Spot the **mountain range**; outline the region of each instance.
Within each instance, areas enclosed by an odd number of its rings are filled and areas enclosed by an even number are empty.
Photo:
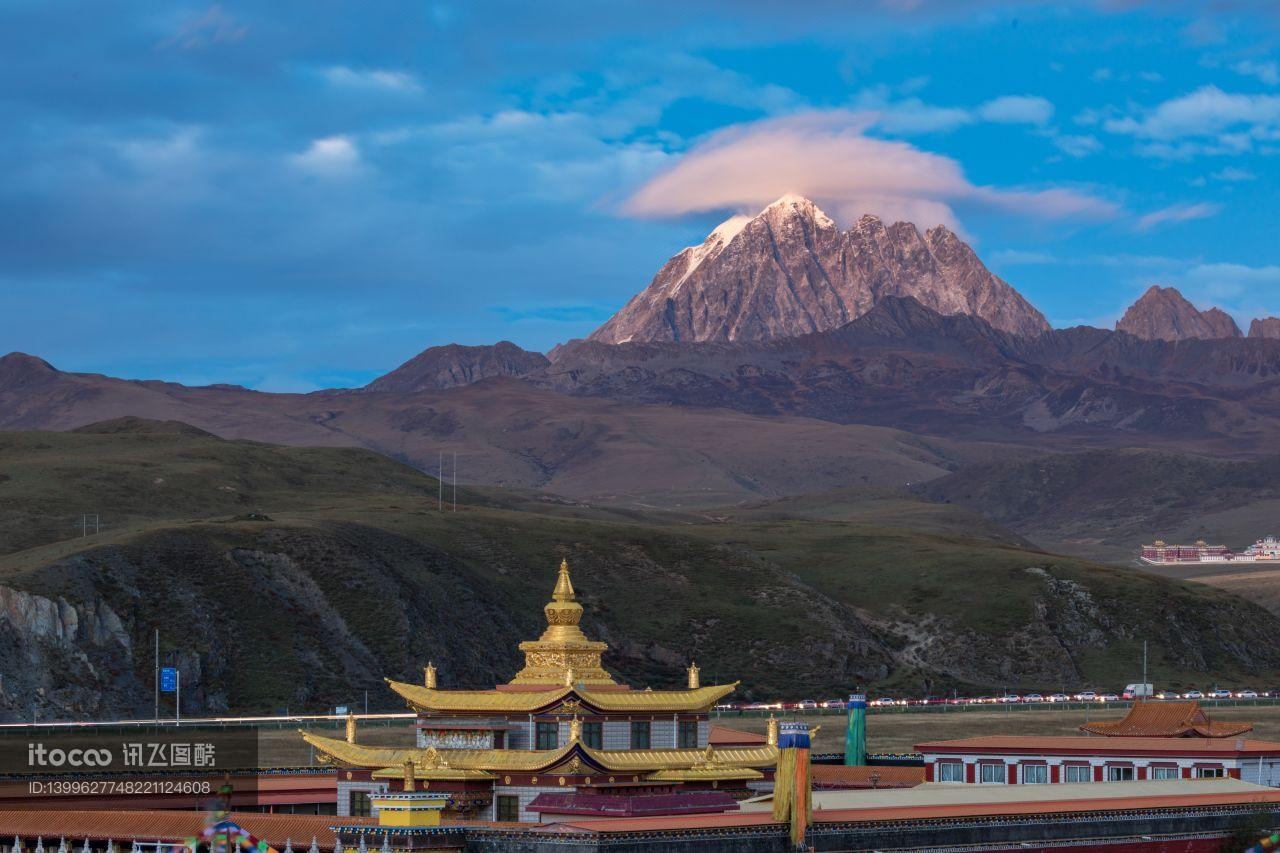
[[[93,641],[67,652],[6,637],[3,616],[72,608],[97,637],[127,648],[152,626],[120,617],[130,606],[118,591],[188,556],[207,571],[234,563],[241,591],[257,589],[338,633],[337,679],[297,673],[295,696],[333,699],[335,686],[374,661],[409,671],[403,644],[444,605],[423,590],[461,572],[476,619],[507,611],[528,592],[511,580],[535,539],[544,550],[571,541],[621,588],[647,570],[695,584],[701,602],[748,566],[760,590],[800,577],[817,626],[845,625],[849,655],[826,654],[805,683],[816,691],[837,688],[820,674],[897,684],[980,683],[1101,678],[1098,649],[1131,642],[1119,616],[1180,595],[1176,624],[1158,629],[1172,671],[1258,671],[1280,665],[1279,619],[1253,608],[1257,635],[1218,636],[1194,614],[1246,608],[1242,600],[1125,569],[1119,573],[1053,553],[1126,564],[1138,539],[1174,532],[1214,538],[1216,527],[1239,537],[1271,517],[1277,492],[1266,487],[1280,433],[1280,318],[1256,318],[1245,335],[1224,311],[1198,309],[1173,288],[1151,287],[1112,328],[1055,328],[951,231],[865,216],[844,231],[809,200],[788,195],[753,216],[735,217],[667,262],[645,289],[591,335],[536,354],[514,344],[433,346],[362,388],[283,394],[61,371],[34,354],[0,356],[0,442],[0,502],[15,508],[10,524],[0,524],[0,600],[0,659],[74,653],[91,662],[77,685],[29,684],[66,693],[62,707],[88,708],[101,674],[144,664],[102,660]],[[334,602],[318,610],[309,575],[336,601],[343,595],[322,554],[336,553],[404,602],[395,638],[376,633],[371,596],[352,614]],[[965,663],[949,604],[979,576],[976,588],[1016,597],[1017,607],[961,631],[990,656],[980,667]],[[624,639],[632,672],[654,674],[682,651],[655,647],[658,628],[605,613],[598,628]],[[463,484],[466,533],[419,522],[455,477]],[[60,447],[77,449],[62,492],[42,503],[28,499],[38,466],[64,465]],[[111,548],[68,537],[69,513],[103,513],[113,528]],[[739,667],[743,661],[700,626],[693,601],[680,625],[706,639],[711,665]],[[468,682],[497,675],[505,664],[489,655],[458,652]],[[238,683],[224,678],[205,692],[210,708],[233,704]],[[175,602],[211,596],[196,577],[172,587]],[[369,461],[367,450],[437,477],[428,481]],[[863,595],[870,581],[905,585],[889,603]],[[234,657],[187,650],[196,664],[221,673]],[[717,616],[749,631],[754,617],[745,603]],[[284,520],[260,526],[228,515],[259,509]],[[175,454],[158,468],[151,455],[165,446]],[[413,566],[424,559],[434,567],[426,579]],[[344,480],[360,484],[353,506]],[[1044,621],[1062,605],[1062,624]]]

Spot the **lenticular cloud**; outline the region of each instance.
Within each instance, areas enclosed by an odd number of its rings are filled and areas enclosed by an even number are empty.
[[[672,216],[695,212],[730,209],[753,212],[786,193],[797,193],[815,200],[847,223],[866,213],[928,225],[940,223],[958,227],[953,205],[970,205],[1051,219],[1106,219],[1119,213],[1114,203],[1069,189],[1031,190],[972,185],[956,160],[919,149],[907,143],[867,136],[876,123],[876,113],[833,111],[770,119],[724,129],[689,151],[674,167],[652,179],[623,204],[623,211],[636,216]]]

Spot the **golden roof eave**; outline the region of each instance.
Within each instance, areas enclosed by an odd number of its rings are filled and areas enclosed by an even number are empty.
[[[764,779],[762,772],[749,768],[712,767],[710,768],[696,768],[663,770],[654,772],[646,776],[646,780],[666,782],[702,781],[729,781],[738,780],[747,781]]]
[[[390,775],[403,775],[404,762],[414,761],[416,778],[421,778],[441,766],[456,770],[539,772],[565,762],[576,750],[589,761],[608,771],[642,773],[681,769],[686,770],[708,766],[706,749],[597,750],[575,741],[554,750],[467,749],[404,749],[363,746],[302,731],[304,740],[335,761],[354,768],[394,771]],[[766,768],[775,766],[779,754],[775,746],[760,746],[715,748],[713,769]],[[429,753],[436,761],[427,760]]]
[[[496,778],[493,774],[482,770],[447,767],[422,768],[415,764],[414,771],[414,779],[418,781],[481,781],[492,780]],[[388,779],[403,780],[405,776],[404,766],[398,767],[389,767],[374,771],[371,776],[376,779]]]
[[[708,710],[721,699],[735,691],[740,682],[681,690],[645,691],[634,690],[592,691],[589,686],[530,691],[478,691],[444,690],[387,679],[387,684],[415,710],[423,712],[484,713],[530,713],[549,707],[574,696],[584,704],[602,712],[692,712]]]

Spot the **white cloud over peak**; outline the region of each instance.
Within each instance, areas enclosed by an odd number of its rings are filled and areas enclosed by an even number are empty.
[[[719,131],[681,157],[674,167],[652,178],[624,203],[623,211],[636,216],[675,216],[699,211],[730,210],[753,212],[786,193],[798,193],[813,198],[846,223],[869,211],[886,218],[909,220],[928,227],[939,222],[958,227],[954,206],[968,205],[1046,219],[1101,220],[1119,215],[1119,208],[1110,201],[1074,190],[1057,188],[1043,190],[981,186],[970,183],[957,161],[902,142],[871,137],[865,132],[878,122],[878,115],[846,111],[812,112],[740,125]]]
[[[1274,61],[1241,60],[1232,65],[1232,70],[1241,75],[1255,77],[1267,85],[1280,85],[1280,66]]]

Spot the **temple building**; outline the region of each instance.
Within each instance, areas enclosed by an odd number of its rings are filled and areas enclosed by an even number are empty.
[[[578,625],[582,617],[566,561],[561,563],[551,600],[544,608],[547,626],[540,639],[519,644],[526,663],[510,682],[485,690],[455,690],[438,687],[436,669],[428,663],[422,684],[387,681],[418,715],[416,748],[392,748],[358,744],[353,717],[349,719],[345,740],[301,733],[323,758],[339,768],[338,815],[364,816],[399,793],[439,793],[440,818],[520,822],[550,821],[583,816],[628,816],[712,813],[732,810],[771,777],[778,758],[775,724],[764,743],[720,747],[710,743],[709,711],[735,689],[738,683],[702,687],[697,664],[689,665],[685,690],[635,689],[618,681],[601,663],[608,644],[588,639]]]
[[[1147,701],[1139,700],[1134,702],[1126,716],[1119,720],[1089,722],[1079,727],[1083,733],[1113,737],[1174,737],[1233,738],[1253,730],[1252,724],[1236,721],[1211,720],[1198,701]]]

